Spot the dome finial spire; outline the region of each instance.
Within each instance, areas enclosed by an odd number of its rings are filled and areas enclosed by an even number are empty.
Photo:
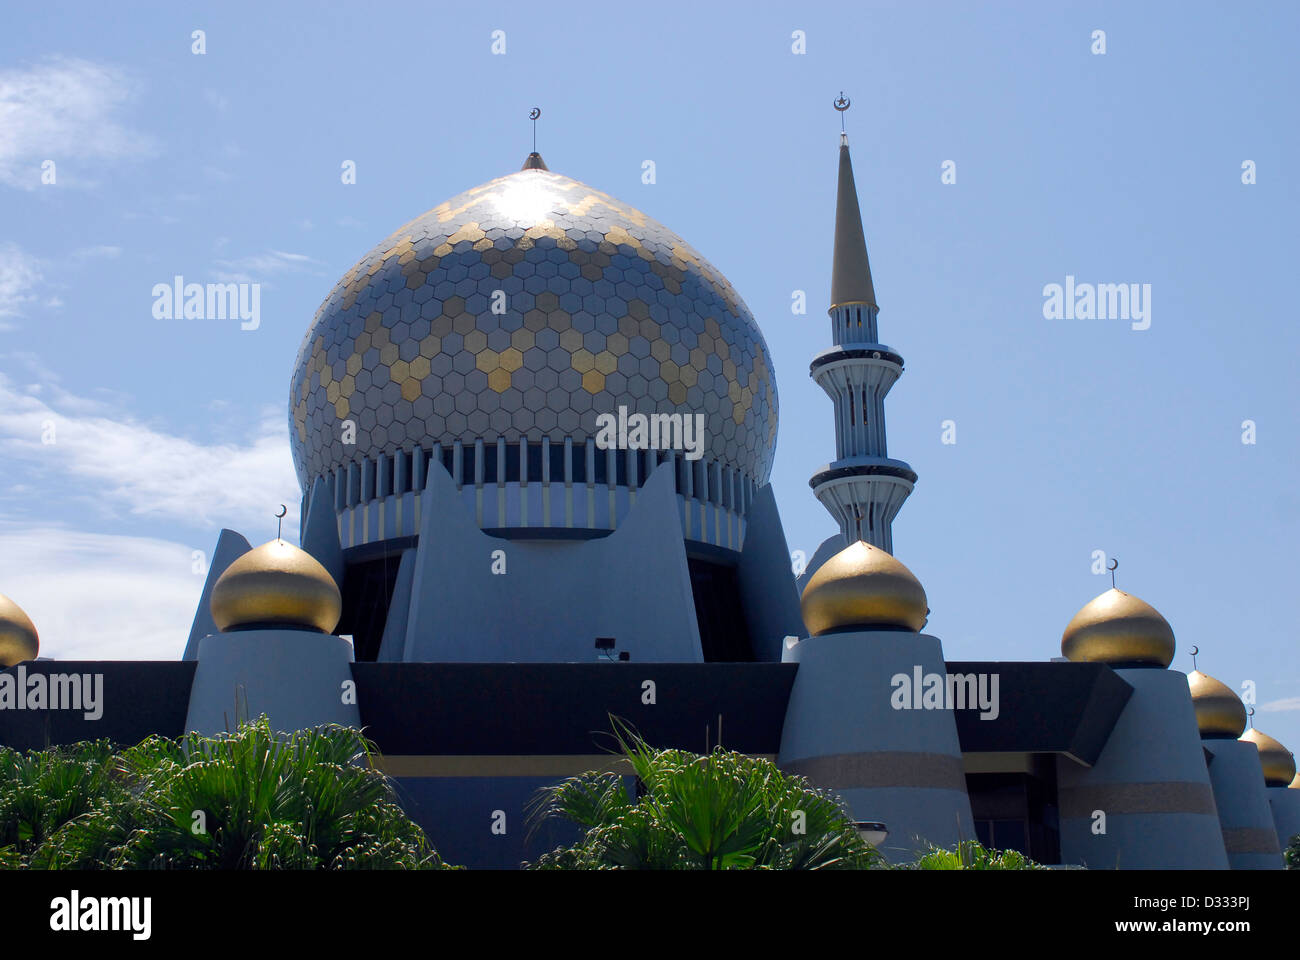
[[[532,120],[533,136],[533,149],[526,159],[520,170],[534,169],[545,170],[549,169],[538,152],[536,145],[536,126],[538,118],[542,115],[539,107],[533,107],[528,116]]]

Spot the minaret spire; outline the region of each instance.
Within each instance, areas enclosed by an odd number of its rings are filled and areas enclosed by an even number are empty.
[[[837,459],[820,470],[809,481],[814,493],[838,522],[846,545],[862,540],[892,553],[892,522],[918,477],[908,464],[887,456],[883,400],[904,369],[902,356],[878,342],[877,319],[878,311],[846,132],[841,131],[830,314],[834,346],[813,359],[809,373],[834,401],[836,430]],[[834,105],[843,114],[850,102],[842,93]]]
[[[831,306],[854,303],[876,306],[875,295],[849,149],[847,134],[842,131],[839,152],[839,164],[831,295]]]

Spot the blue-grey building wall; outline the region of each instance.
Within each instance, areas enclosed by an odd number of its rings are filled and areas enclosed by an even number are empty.
[[[618,529],[599,539],[568,541],[506,540],[484,534],[465,510],[449,474],[440,465],[432,466],[422,502],[422,522],[413,575],[412,597],[403,660],[433,662],[575,662],[595,659],[595,638],[610,637],[636,661],[701,662],[703,658],[672,472],[657,469],[638,493],[636,505]],[[506,573],[493,573],[493,566],[503,562]]]
[[[1155,668],[1130,668],[1116,671],[1134,690],[1095,764],[1088,768],[1066,757],[1058,757],[1057,769],[1062,861],[1102,869],[1227,869],[1228,863],[1221,829],[1185,673]]]
[[[240,631],[210,635],[200,642],[185,729],[212,735],[234,730],[239,720],[267,714],[273,729],[287,732],[329,723],[362,727],[351,669],[352,646],[341,637],[302,630],[273,629]]]
[[[1205,751],[1211,755],[1208,770],[1221,826],[1229,865],[1233,869],[1282,869],[1283,863],[1275,827],[1266,792],[1258,750],[1253,744],[1234,739],[1208,739],[1203,742]]]
[[[936,637],[903,631],[864,630],[823,635],[803,640],[785,651],[785,661],[799,664],[787,710],[778,760],[780,766],[842,796],[856,820],[885,822],[889,835],[881,851],[892,860],[910,860],[930,843],[945,847],[976,836],[953,712],[949,709],[913,709],[911,699],[896,710],[892,678],[901,673],[912,679],[918,666],[922,674],[947,675],[940,643]]]

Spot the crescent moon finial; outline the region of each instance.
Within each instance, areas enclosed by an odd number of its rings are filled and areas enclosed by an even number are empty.
[[[845,118],[844,114],[851,105],[851,100],[844,95],[842,90],[839,95],[833,102],[834,108],[841,113],[842,135],[845,131]]]
[[[277,540],[282,539],[281,534],[282,519],[287,515],[287,509],[286,505],[282,503],[280,506],[280,510],[275,515],[277,519]]]
[[[540,118],[541,114],[540,108],[534,106],[529,114],[529,118],[535,121]]]
[[[1193,660],[1193,667],[1194,671],[1197,669],[1196,658],[1199,653],[1199,648],[1197,645],[1193,645],[1190,649],[1190,654]]]
[[[1115,572],[1118,568],[1119,562],[1117,558],[1112,557],[1111,562],[1107,565],[1107,569],[1111,572],[1112,578],[1112,588],[1116,588],[1115,579]]]

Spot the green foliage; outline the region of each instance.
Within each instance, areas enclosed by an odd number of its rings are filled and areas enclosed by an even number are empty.
[[[389,781],[371,764],[373,747],[358,731],[336,725],[278,735],[264,718],[241,724],[235,733],[211,738],[192,733],[176,741],[157,736],[117,753],[105,742],[21,754],[0,751],[0,867],[26,866],[55,869],[434,869],[446,866],[398,805]]]
[[[783,773],[772,762],[721,749],[704,756],[680,750],[655,750],[621,723],[614,723],[620,752],[645,789],[639,801],[628,797],[621,776],[610,773],[586,773],[541,790],[531,813],[534,830],[547,820],[563,820],[581,827],[585,834],[576,846],[558,849],[525,866],[531,869],[846,869],[883,866],[881,856],[861,838],[838,797],[813,788],[802,778]]]
[[[22,865],[65,825],[115,802],[126,793],[112,773],[113,745],[107,741],[88,741],[24,754],[0,746],[0,868]]]
[[[1300,869],[1300,834],[1292,837],[1288,846],[1284,852],[1284,856],[1286,869]]]
[[[959,841],[955,849],[942,849],[933,845],[913,863],[900,865],[895,869],[928,870],[1038,870],[1047,868],[1029,859],[1019,852],[1012,850],[999,851],[985,848],[977,840]]]

